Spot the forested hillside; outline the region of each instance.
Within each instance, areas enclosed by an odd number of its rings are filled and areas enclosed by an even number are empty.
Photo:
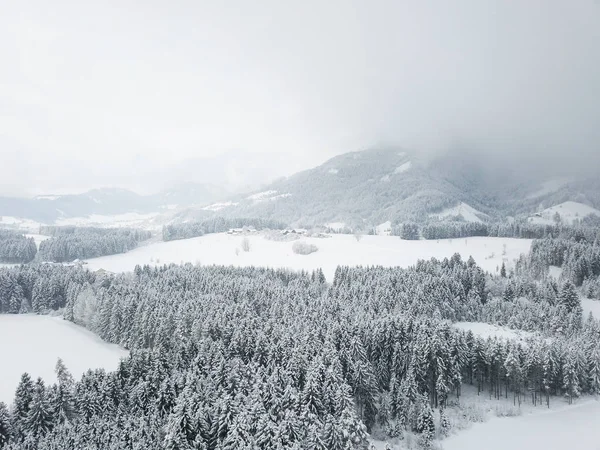
[[[353,229],[365,229],[387,221],[394,223],[416,222],[422,225],[441,213],[449,217],[458,216],[459,212],[452,213],[453,208],[464,204],[475,213],[471,221],[498,222],[509,216],[528,217],[540,210],[570,200],[600,208],[600,186],[594,177],[586,177],[558,179],[556,174],[547,173],[540,169],[533,172],[518,165],[518,160],[487,159],[475,152],[467,153],[458,151],[429,156],[396,148],[379,148],[336,156],[318,167],[304,171],[265,186],[262,191],[226,199],[219,203],[182,212],[177,216],[180,220],[204,218],[212,213],[227,217],[249,217],[276,218],[291,225],[303,226],[322,225],[330,222],[343,223]]]

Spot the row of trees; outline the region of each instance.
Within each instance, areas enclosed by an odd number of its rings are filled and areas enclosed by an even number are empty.
[[[20,292],[22,305],[37,305],[38,310],[64,308],[64,317],[89,328],[102,338],[133,350],[116,372],[91,371],[65,389],[60,401],[51,393],[61,386],[44,387],[23,378],[4,429],[6,449],[104,448],[233,449],[269,448],[366,449],[368,432],[380,429],[392,436],[418,432],[423,446],[429,446],[451,397],[460,397],[463,384],[472,383],[485,395],[547,403],[552,395],[565,395],[570,401],[583,393],[600,393],[600,324],[594,319],[582,321],[576,304],[571,304],[572,285],[532,275],[525,260],[507,277],[485,275],[472,258],[467,261],[456,255],[441,261],[422,261],[410,269],[371,267],[339,267],[330,286],[320,270],[311,273],[255,268],[177,266],[139,267],[130,275],[98,275],[76,267],[26,266],[0,271],[0,304],[9,304]],[[451,322],[483,319],[539,332],[524,344],[480,338],[451,326]],[[544,326],[542,317],[552,317],[553,328]],[[55,293],[47,298],[41,295],[48,289]]]
[[[600,228],[581,225],[570,225],[557,223],[553,225],[545,225],[519,221],[511,223],[483,223],[456,221],[431,221],[420,224],[410,223],[404,223],[392,227],[391,234],[407,240],[414,240],[422,238],[430,240],[461,238],[477,236],[527,238],[528,239],[562,238],[580,241],[585,240],[591,242],[595,240],[600,240]]]
[[[225,232],[233,228],[238,228],[251,227],[257,230],[268,229],[284,229],[286,225],[276,220],[256,218],[228,218],[216,217],[201,221],[197,221],[181,223],[176,223],[163,226],[162,232],[163,240],[167,241],[197,237],[205,234]]]
[[[151,232],[137,229],[119,228],[66,227],[41,227],[40,231],[53,237],[40,243],[39,256],[42,261],[61,262],[68,262],[78,259],[83,259],[126,252],[137,247],[139,243],[151,237]]]
[[[31,261],[35,258],[37,251],[37,247],[33,238],[27,238],[25,235],[9,230],[0,229],[0,263],[27,263]]]

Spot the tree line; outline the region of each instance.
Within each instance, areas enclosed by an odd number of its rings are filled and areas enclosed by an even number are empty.
[[[30,262],[35,258],[37,251],[37,247],[33,238],[29,238],[21,233],[18,233],[11,230],[0,229],[0,263],[11,263],[24,264]]]
[[[257,230],[268,229],[285,229],[286,225],[278,221],[269,219],[253,218],[230,218],[216,217],[200,221],[196,221],[170,224],[163,226],[162,233],[163,241],[167,241],[191,238],[201,236],[205,234],[225,232],[231,229],[236,228],[252,227]]]
[[[144,230],[124,228],[65,227],[49,226],[42,226],[39,232],[52,237],[40,243],[39,252],[39,257],[42,261],[59,262],[69,262],[79,259],[84,259],[120,253],[124,253],[137,247],[139,243],[151,237],[151,232]]]
[[[421,238],[429,240],[462,238],[479,236],[520,238],[529,239],[560,238],[590,241],[600,240],[600,228],[592,226],[580,225],[570,225],[557,223],[553,225],[538,224],[520,221],[509,223],[485,223],[454,221],[447,221],[437,222],[433,221],[418,224],[409,222],[398,224],[392,227],[391,234],[406,240],[416,240]]]

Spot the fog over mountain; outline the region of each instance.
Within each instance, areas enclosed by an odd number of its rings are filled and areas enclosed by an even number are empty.
[[[103,186],[131,188],[149,194],[176,182],[214,182],[238,188],[252,186],[320,164],[333,155],[389,144],[424,153],[459,148],[497,157],[510,157],[555,167],[594,168],[600,161],[600,58],[600,4],[595,0],[506,2],[376,1],[241,2],[181,1],[175,3],[106,1],[92,5],[66,0],[51,3],[35,0],[0,4],[0,146],[4,171],[0,180],[0,195],[78,192]]]

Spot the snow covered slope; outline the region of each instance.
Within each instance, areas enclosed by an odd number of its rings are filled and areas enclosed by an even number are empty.
[[[547,224],[551,225],[555,223],[554,218],[557,212],[560,216],[560,218],[563,223],[571,224],[576,220],[581,219],[588,215],[593,214],[600,216],[600,210],[594,208],[590,206],[577,202],[572,201],[568,201],[546,209],[539,214],[529,218],[530,223],[543,224]]]
[[[359,240],[350,235],[335,235],[325,238],[305,238],[306,242],[318,246],[318,251],[309,255],[298,255],[292,252],[292,242],[279,242],[265,239],[262,235],[237,236],[220,233],[184,240],[156,243],[139,247],[125,254],[112,255],[88,260],[88,267],[92,270],[103,269],[114,272],[132,271],[136,264],[163,264],[188,262],[209,265],[260,266],[289,268],[296,270],[311,270],[322,267],[328,280],[332,280],[337,265],[375,265],[408,267],[423,259],[451,257],[457,251],[466,260],[471,254],[483,269],[495,273],[505,260],[509,268],[520,255],[529,252],[531,240],[521,239],[477,237],[473,238],[435,241],[427,240],[410,241],[391,236],[364,236]],[[250,245],[250,252],[239,251],[243,238],[248,238]],[[501,255],[506,244],[506,256]]]
[[[413,162],[409,161],[405,163],[404,163],[396,168],[394,171],[394,174],[400,174],[408,171],[412,167],[412,163]]]
[[[27,371],[33,379],[41,377],[49,384],[56,380],[54,370],[57,359],[61,358],[76,379],[89,369],[102,368],[109,370],[115,370],[121,357],[125,357],[129,352],[116,345],[106,343],[90,331],[57,317],[32,315],[15,315],[1,314],[0,319],[0,353],[2,360],[0,367],[0,401],[10,403],[13,399],[21,374]]]
[[[482,219],[479,217],[486,217],[486,214],[479,211],[469,205],[465,203],[461,202],[456,206],[445,210],[439,213],[431,214],[430,213],[430,217],[444,218],[462,216],[463,219],[468,222],[483,223]]]
[[[544,182],[539,185],[539,189],[533,192],[526,197],[529,199],[538,198],[557,191],[568,184],[571,180],[567,177],[563,177],[550,180]]]

